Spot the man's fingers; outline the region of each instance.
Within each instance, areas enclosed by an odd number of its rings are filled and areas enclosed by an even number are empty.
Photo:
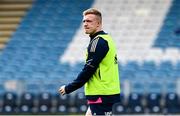
[[[60,94],[64,95],[65,93],[65,85],[61,86],[59,90],[58,90]]]
[[[63,95],[66,93],[64,91],[60,93]]]
[[[63,91],[61,87],[59,90],[59,92],[62,92]]]
[[[59,92],[63,95],[66,93],[64,92],[66,91],[62,90]]]
[[[60,88],[58,91],[61,93],[62,89]]]
[[[63,94],[63,90],[61,88],[59,91],[60,94]]]
[[[63,91],[62,87],[61,89],[60,87],[59,92],[62,93]]]

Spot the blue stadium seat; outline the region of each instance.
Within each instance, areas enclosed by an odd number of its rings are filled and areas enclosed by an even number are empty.
[[[40,87],[39,83],[35,83],[29,82],[30,83],[26,83],[26,92],[30,92],[31,93],[36,94],[40,92],[41,92],[41,85]]]
[[[165,89],[165,93],[176,93],[177,91],[177,85],[175,81],[173,81],[167,80],[165,84],[164,82],[165,86],[164,85]]]
[[[138,71],[139,67],[140,67],[138,63],[134,61],[131,61],[127,63],[125,67],[123,67],[123,69],[128,70],[134,71]]]
[[[86,98],[85,97],[84,92],[77,92],[75,95],[75,103],[77,106],[83,104],[87,104]]]
[[[68,106],[64,105],[59,105],[61,104],[57,105],[56,114],[63,115],[67,115],[68,113]]]
[[[18,106],[21,113],[22,114],[29,114],[33,113],[33,109],[36,104],[35,103],[36,95],[35,94],[26,92],[27,93],[22,93],[22,95],[20,95],[20,101],[19,106]]]
[[[154,83],[153,81],[146,84],[148,85],[146,87],[148,92],[151,93],[157,93],[158,94],[163,92],[163,83],[161,82],[155,81]]]
[[[2,107],[1,114],[7,115],[11,115],[16,113],[16,109],[13,107],[9,105],[5,105]]]
[[[149,71],[145,69],[141,69],[137,71],[136,71],[134,75],[134,78],[138,80],[140,79],[144,82],[150,79],[152,77],[151,73],[152,75],[152,71]],[[143,66],[143,68],[144,68],[144,67]]]
[[[125,106],[124,105],[120,103],[116,103],[115,105],[114,103],[112,110],[113,108],[112,113],[113,111],[113,115],[120,115],[128,113],[126,110],[127,110]]]
[[[9,92],[7,92],[3,94],[3,101],[4,101],[3,105],[9,105],[13,107],[17,106],[17,102],[16,104],[17,100],[17,95],[15,93]]]
[[[69,104],[70,96],[71,95],[63,95],[63,96],[57,93],[55,96],[56,98],[57,104],[61,105],[65,105]]]
[[[37,112],[42,113],[50,113],[51,111],[52,105],[52,101],[53,97],[52,99],[53,96],[49,93],[45,92],[41,92],[40,94],[39,92],[38,99],[38,105],[39,111]]]
[[[75,103],[76,108],[77,106],[78,112],[79,114],[83,114],[87,111],[88,105],[87,107],[87,102],[85,97],[84,92],[77,92],[75,95],[75,99],[74,97]]]
[[[137,80],[131,83],[131,93],[144,94],[146,91],[146,86],[145,88],[146,83],[145,80],[141,79],[143,80],[140,82]]]
[[[147,94],[147,96],[145,97],[146,103],[146,107],[149,113],[152,114],[161,114],[162,113],[162,109],[161,105],[162,95],[159,93],[151,93]]]
[[[69,106],[70,96],[69,95],[65,95],[63,96],[59,94],[56,94],[55,96],[57,104],[56,107],[57,114],[61,114],[65,115],[68,114]]]
[[[167,93],[165,97],[165,105],[166,113],[169,114],[176,114],[180,113],[180,107],[179,96],[175,93]]]
[[[42,91],[45,92],[52,94],[56,94],[58,92],[59,86],[57,86],[58,84],[58,82],[56,82],[52,79],[51,81],[51,79],[47,79],[47,83],[46,81],[42,86]],[[61,84],[60,82],[59,84]]]
[[[3,72],[5,71],[1,72],[0,78],[4,80],[9,80],[13,78],[13,73],[11,72]]]
[[[147,61],[143,62],[141,69],[142,67],[143,69],[151,72],[155,70],[157,66],[156,65],[154,61]]]
[[[135,114],[143,114],[144,112],[144,107],[142,103],[143,98],[143,94],[133,93],[131,93],[128,98],[128,106],[127,106],[130,113]]]
[[[112,109],[113,115],[117,115],[124,114],[128,113],[127,105],[126,101],[127,101],[125,96],[122,92],[120,95],[120,102],[119,102],[115,104],[114,104]]]
[[[17,94],[10,92],[5,92],[3,95],[3,102],[2,113],[5,114],[15,114],[13,113],[17,112]]]

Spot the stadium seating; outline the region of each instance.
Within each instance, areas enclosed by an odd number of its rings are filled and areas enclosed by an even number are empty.
[[[113,113],[114,115],[118,115],[127,114],[126,107],[121,104],[122,103],[117,103],[113,105]]]
[[[57,103],[56,107],[57,111],[57,114],[68,114],[68,109],[70,98],[70,96],[68,95],[63,96],[59,95],[57,95],[55,96]]]
[[[180,2],[177,0],[173,0],[172,4],[173,4],[169,11],[165,20],[164,21],[164,25],[162,27],[160,33],[159,31],[159,35],[155,42],[155,46],[156,46],[166,49],[168,47],[175,47],[179,48],[180,46],[178,36],[175,35],[175,32],[177,28],[178,28],[176,24],[178,24],[178,21],[180,17],[180,14],[178,12],[180,9]],[[169,39],[170,38],[172,39]]]
[[[42,92],[41,92],[38,97],[38,101],[39,111],[41,113],[47,113],[51,111],[52,103],[52,97],[50,93]]]
[[[19,106],[19,111],[23,114],[31,114],[33,111],[33,109],[35,105],[35,98],[36,96],[34,94],[26,92],[27,93],[22,93],[24,94],[20,95],[20,102],[18,108]]]
[[[16,112],[17,108],[17,95],[15,93],[7,92],[3,94],[3,98],[2,99],[3,103],[2,110],[2,114],[12,114]]]
[[[142,94],[132,93],[131,93],[128,98],[128,106],[127,106],[130,113],[135,114],[140,114],[138,113],[142,114],[144,112],[143,107],[144,109],[143,104],[142,102],[143,98]]]
[[[126,99],[125,95],[122,93],[120,96],[120,102],[117,103],[113,105],[113,114],[117,115],[124,114],[128,113],[127,107],[127,103],[128,101]]]
[[[84,114],[87,110],[88,107],[87,104],[84,93],[82,92],[77,92],[75,96],[75,106],[77,107],[78,111],[80,114]]]
[[[173,114],[180,113],[179,91],[180,89],[180,45],[179,36],[174,31],[179,27],[179,12],[180,4],[179,0],[166,1],[162,0],[140,1],[142,0],[102,0],[74,0],[34,0],[32,8],[27,13],[18,26],[7,45],[0,54],[0,114],[12,114],[16,113],[23,114],[85,114],[87,107],[85,97],[83,92],[83,88],[69,95],[62,96],[58,94],[58,88],[62,85],[70,82],[77,77],[83,66],[83,51],[89,41],[88,37],[83,35],[83,31],[81,23],[82,17],[82,11],[90,7],[95,7],[101,10],[103,13],[104,30],[112,35],[117,45],[118,56],[119,60],[119,72],[122,90],[121,97],[121,102],[113,105],[113,114]],[[16,83],[8,84],[10,80]]]
[[[161,94],[157,93],[149,93],[146,97],[146,107],[149,113],[155,114],[159,114],[162,113],[162,109],[161,104],[162,97]]]
[[[180,105],[179,98],[177,94],[178,93],[168,93],[167,95],[166,93],[165,100],[165,112],[168,114],[174,113],[178,114],[180,111],[179,109]]]
[[[31,0],[24,0],[26,1],[18,0],[2,0],[0,3],[0,18],[1,16],[0,23],[0,30],[1,34],[0,35],[0,51],[2,51],[5,47],[7,43],[8,43],[10,39],[13,34],[13,33],[16,29],[18,25],[21,21],[21,20],[26,13],[27,10],[30,9],[33,1]]]

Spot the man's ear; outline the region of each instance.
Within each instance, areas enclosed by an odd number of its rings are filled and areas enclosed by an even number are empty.
[[[99,20],[97,23],[98,23],[97,27],[100,27],[101,24]]]

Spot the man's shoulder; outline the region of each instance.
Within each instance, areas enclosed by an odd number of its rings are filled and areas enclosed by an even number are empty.
[[[92,40],[90,46],[89,45],[90,49],[90,52],[95,52],[97,48],[98,49],[102,49],[105,50],[107,48],[108,50],[108,42],[103,38],[99,36],[98,36]]]

